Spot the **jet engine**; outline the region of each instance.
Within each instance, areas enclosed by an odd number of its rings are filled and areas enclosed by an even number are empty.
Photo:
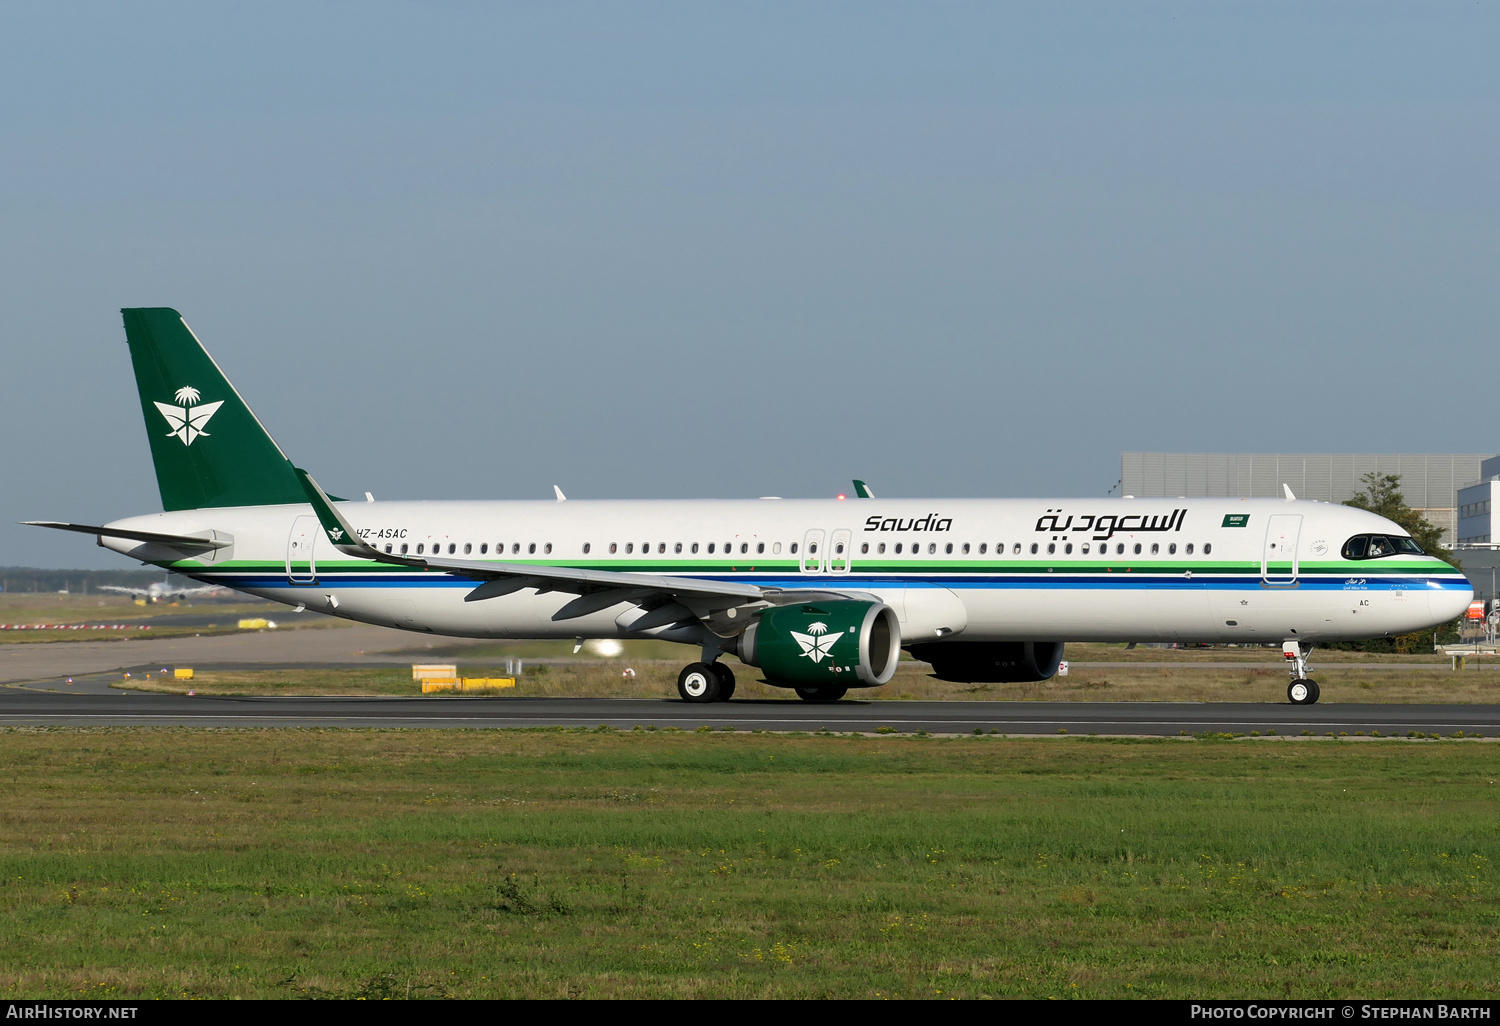
[[[938,642],[913,645],[910,650],[914,658],[928,662],[932,665],[935,676],[942,680],[969,683],[1015,683],[1047,680],[1056,674],[1064,653],[1064,642],[1029,642]]]
[[[849,599],[769,608],[739,639],[737,655],[746,664],[761,668],[768,682],[780,686],[817,689],[876,687],[891,681],[900,658],[900,629],[895,611],[882,603]]]

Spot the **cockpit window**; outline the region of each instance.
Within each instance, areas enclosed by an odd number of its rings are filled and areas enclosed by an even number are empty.
[[[1378,535],[1358,535],[1349,539],[1345,544],[1343,550],[1344,558],[1352,560],[1371,559],[1394,555],[1423,555],[1423,550],[1409,537]]]

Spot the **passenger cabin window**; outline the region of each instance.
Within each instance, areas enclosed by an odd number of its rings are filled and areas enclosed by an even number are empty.
[[[629,554],[633,553],[634,547],[634,543],[626,543],[626,553]]]
[[[1160,548],[1159,543],[1153,543],[1151,546],[1151,554],[1155,555],[1159,554],[1159,550]]]
[[[707,552],[712,555],[715,551],[715,543],[708,543],[707,548]]]
[[[408,547],[407,543],[402,543],[400,549],[401,554],[408,554]]]
[[[1142,550],[1142,546],[1141,543],[1135,543],[1133,547],[1133,554],[1141,554]]]
[[[962,550],[963,554],[969,554],[970,550],[970,544],[966,542],[967,543],[963,543]]]
[[[761,542],[757,544],[756,550],[758,554],[764,553],[765,549],[765,544]],[[837,547],[839,552],[843,552],[843,546],[842,544]]]
[[[1054,554],[1056,550],[1056,543],[1049,543],[1047,548],[1048,554]]]
[[[877,546],[877,554],[884,554],[886,550],[886,543],[880,542]]]
[[[464,554],[467,555],[472,552],[472,543],[465,543],[464,548]]]
[[[945,549],[945,554],[952,554],[954,547],[951,542],[946,544]]]
[[[1169,544],[1168,549],[1168,554],[1175,555],[1177,551],[1177,543],[1174,542]]]
[[[1194,543],[1187,543],[1185,547],[1185,554],[1190,555],[1194,553]]]
[[[937,548],[936,543],[928,543],[928,554],[935,554]],[[951,552],[951,545],[950,550]]]
[[[1073,552],[1073,548],[1074,548],[1072,543],[1066,543],[1064,549],[1065,554],[1071,555]]]
[[[1378,535],[1358,535],[1349,539],[1345,544],[1342,551],[1344,558],[1352,560],[1372,559],[1395,555],[1421,555],[1425,552],[1409,537]]]
[[[456,554],[456,543],[449,543],[448,548],[448,554]]]
[[[1039,550],[1039,547],[1037,543],[1032,543],[1030,549],[1031,554],[1037,554]]]
[[[792,554],[796,554],[798,551],[798,543],[794,542],[790,544],[789,552]]]
[[[536,550],[536,543],[529,543],[528,548],[528,554],[535,554]]]
[[[1081,547],[1081,553],[1085,555],[1089,554],[1090,550],[1090,546],[1088,543],[1084,543]]]
[[[1013,547],[1013,554],[1020,554],[1022,551],[1022,547],[1021,543],[1015,543]]]
[[[1212,550],[1212,546],[1211,543],[1205,543],[1203,547],[1203,554],[1206,555],[1210,554]]]
[[[861,544],[861,554],[869,554],[869,543],[867,542]]]
[[[618,543],[610,543],[609,550],[609,554],[616,554],[618,550]]]
[[[691,553],[696,554],[699,550],[699,543],[695,542],[691,544]]]
[[[519,554],[521,546],[521,543],[512,543],[512,554]]]
[[[390,554],[392,551],[392,543],[387,543],[384,548],[385,553]],[[403,546],[403,552],[405,551]]]
[[[424,550],[424,543],[418,543],[416,550],[417,554],[422,554]]]
[[[680,554],[683,550],[683,543],[679,542],[674,543],[674,554]]]
[[[748,543],[741,543],[740,550],[742,554],[748,553]],[[816,551],[816,545],[812,546],[811,551]]]
[[[591,544],[587,542],[583,544],[582,550],[584,554],[589,554],[591,549]]]
[[[552,543],[546,543],[544,547],[544,553],[551,554],[553,548]]]
[[[487,554],[489,548],[488,543],[482,543],[480,547],[480,554]]]
[[[894,554],[901,554],[903,550],[903,544],[898,542],[899,543],[895,543],[894,550]]]
[[[987,553],[987,543],[980,543],[979,548],[979,552],[981,555]],[[997,552],[999,551],[999,547],[997,547]]]

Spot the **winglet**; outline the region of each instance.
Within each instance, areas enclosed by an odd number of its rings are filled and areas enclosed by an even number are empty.
[[[561,502],[566,501],[566,497],[560,488],[560,487],[554,484],[554,490],[556,497],[556,501]]]
[[[854,478],[853,483],[857,497],[867,499],[875,498],[873,493],[865,482]]]
[[[1283,487],[1285,495],[1286,501],[1295,501],[1296,498],[1288,484],[1283,483]]]
[[[294,468],[303,490],[312,506],[331,544],[340,551],[348,555],[385,561],[390,559],[366,544],[337,510],[327,495],[304,469]]]

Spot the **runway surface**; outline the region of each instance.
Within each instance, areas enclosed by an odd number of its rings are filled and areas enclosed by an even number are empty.
[[[494,643],[474,640],[443,638],[362,624],[350,624],[319,617],[306,627],[205,636],[141,637],[126,641],[82,641],[0,644],[0,682],[17,682],[69,675],[190,665],[200,670],[357,668],[409,666],[412,662],[440,660],[495,665],[495,656],[472,660],[464,653]],[[1279,669],[1282,661],[1276,660],[1071,661],[1074,673],[1116,669]],[[1321,672],[1431,672],[1447,670],[1447,662],[1399,663],[1324,661],[1313,659]],[[529,658],[527,662],[567,662],[572,659]],[[1490,670],[1500,661],[1489,657],[1479,664]]]
[[[80,680],[81,694],[12,686],[0,688],[0,725],[412,728],[645,727],[692,729],[703,726],[741,730],[868,732],[887,726],[899,732],[1036,734],[1173,735],[1213,732],[1300,734],[1356,731],[1500,734],[1500,705],[1335,704],[1311,706],[1211,703],[1140,703],[860,701],[852,698],[821,706],[793,700],[747,700],[701,706],[673,700],[497,697],[359,698],[279,697],[193,697],[132,692]]]

